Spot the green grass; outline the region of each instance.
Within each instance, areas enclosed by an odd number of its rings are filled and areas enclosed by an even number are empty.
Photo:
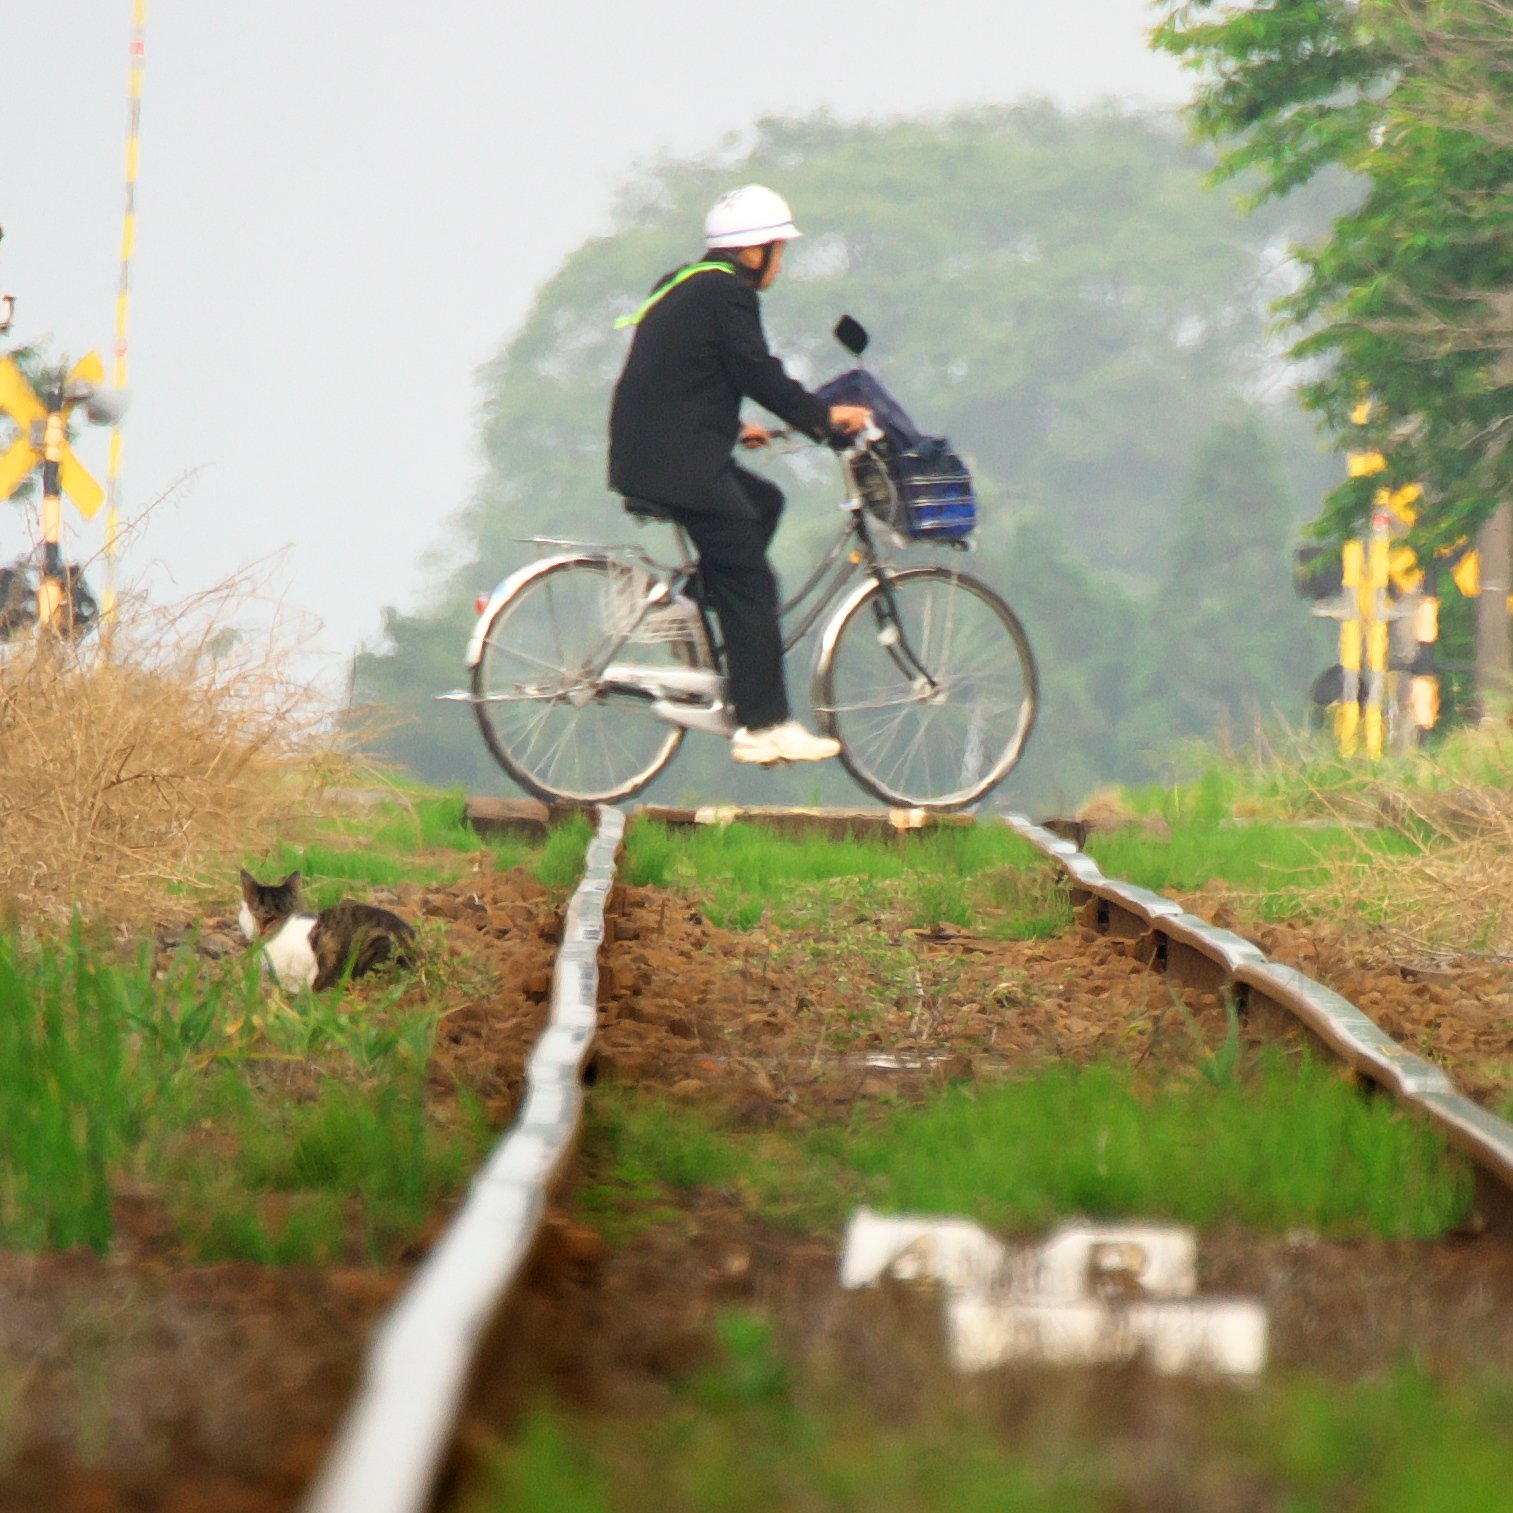
[[[1161,1406],[1118,1416],[1094,1384],[1071,1376],[1042,1378],[1038,1391],[965,1391],[945,1379],[920,1385],[912,1358],[887,1385],[850,1380],[819,1356],[796,1362],[779,1348],[772,1325],[759,1314],[733,1312],[718,1320],[718,1354],[709,1366],[676,1382],[667,1406],[634,1419],[572,1417],[540,1406],[528,1416],[514,1444],[496,1446],[462,1508],[469,1513],[768,1513],[771,1509],[864,1510],[874,1513],[1110,1513],[1129,1508],[1371,1509],[1373,1513],[1502,1513],[1513,1481],[1513,1384],[1494,1376],[1446,1382],[1406,1364],[1379,1378],[1348,1384],[1307,1372],[1273,1376],[1246,1394],[1207,1386],[1199,1400],[1179,1385],[1152,1384]]]
[[[318,908],[329,905],[352,891],[352,885],[392,888],[406,882],[434,883],[452,880],[459,872],[458,858],[489,851],[499,868],[532,865],[539,848],[523,838],[504,837],[486,842],[465,822],[465,795],[460,789],[446,792],[423,791],[384,800],[363,811],[322,818],[313,837],[301,846],[282,840],[268,854],[243,861],[249,871],[264,881],[273,881],[298,868],[304,875],[306,903]]]
[[[967,828],[943,828],[886,840],[863,837],[835,841],[821,836],[794,838],[775,835],[756,825],[738,822],[725,826],[699,826],[678,835],[657,822],[637,821],[628,832],[622,869],[626,883],[666,886],[680,882],[740,882],[748,891],[772,899],[793,885],[843,878],[894,879],[920,875],[968,878],[996,868],[1029,864],[1035,852],[1005,827],[989,824]]]
[[[161,1194],[192,1251],[207,1256],[275,1260],[341,1259],[354,1232],[369,1255],[416,1227],[437,1195],[457,1189],[483,1149],[488,1133],[476,1106],[462,1094],[459,1115],[442,1124],[427,1112],[425,1070],[435,1032],[435,1010],[400,1003],[401,979],[386,987],[377,980],[355,999],[343,991],[289,998],[268,993],[254,957],[211,965],[182,955],[160,972],[147,946],[126,960],[76,929],[68,942],[25,945],[0,935],[0,1242],[13,1250],[109,1248],[113,1237],[112,1196],[122,1179]],[[269,1195],[287,1200],[277,1235],[271,1235],[260,1211]],[[286,1079],[297,1063],[312,1086],[301,1094]]]
[[[273,883],[294,869],[302,873],[302,901],[309,907],[322,908],[353,892],[351,886],[392,888],[406,882],[433,882],[445,880],[453,870],[445,865],[417,862],[382,851],[359,847],[340,847],[316,842],[299,848],[282,842],[265,863],[247,868],[262,881]]]
[[[861,1202],[887,1210],[963,1215],[1004,1230],[1040,1229],[1067,1215],[1161,1218],[1207,1228],[1236,1224],[1271,1233],[1304,1227],[1337,1237],[1429,1238],[1462,1219],[1470,1197],[1470,1177],[1435,1134],[1316,1063],[1267,1054],[1243,1071],[1221,1053],[1198,1076],[1155,1088],[1137,1087],[1130,1072],[1109,1066],[1057,1066],[1019,1082],[949,1089],[923,1104],[857,1115],[848,1125],[824,1125],[806,1134],[742,1131],[695,1107],[667,1106],[644,1095],[601,1089],[591,1110],[591,1146],[601,1173],[584,1200],[613,1240],[663,1218],[676,1195],[701,1186],[735,1191],[773,1223],[835,1231]]]
[[[1411,842],[1395,832],[1363,832],[1341,826],[1298,828],[1276,820],[1237,824],[1204,817],[1175,821],[1169,839],[1156,839],[1131,828],[1090,838],[1086,848],[1107,876],[1161,891],[1191,891],[1217,879],[1242,890],[1262,893],[1261,912],[1267,918],[1291,917],[1305,909],[1307,894],[1329,883],[1332,863],[1410,851]]]
[[[586,816],[580,813],[551,829],[535,861],[534,870],[536,878],[544,887],[571,890],[582,877],[587,850],[594,832]]]
[[[1377,761],[1340,759],[1324,742],[1307,741],[1263,757],[1224,755],[1207,745],[1195,744],[1177,759],[1178,779],[1165,785],[1149,785],[1128,791],[1125,796],[1139,813],[1159,814],[1173,824],[1238,815],[1279,820],[1327,818],[1344,809],[1364,814],[1376,807],[1369,800],[1386,790],[1430,795],[1465,786],[1505,793],[1513,784],[1513,739],[1496,726],[1485,729],[1464,727],[1447,732],[1420,751]]]
[[[764,922],[779,929],[802,929],[812,922],[812,912],[871,897],[877,905],[900,908],[905,925],[920,926],[944,922],[1020,938],[1038,938],[1059,932],[1071,919],[1063,897],[1047,888],[1037,853],[1005,827],[991,824],[900,835],[897,839],[782,837],[745,822],[676,832],[659,823],[639,821],[629,829],[619,875],[629,884],[681,888],[703,894],[707,916],[721,928],[742,931]]]
[[[170,1168],[179,1197],[177,1219],[193,1253],[204,1261],[243,1258],[272,1263],[304,1261],[338,1262],[351,1247],[354,1228],[360,1233],[360,1251],[375,1258],[418,1229],[438,1196],[459,1189],[487,1145],[489,1133],[477,1100],[465,1100],[462,1127],[445,1131],[427,1120],[422,1063],[412,1057],[407,1068],[390,1067],[386,1076],[361,1086],[329,1082],[312,1101],[267,1098],[229,1071],[200,1103],[201,1113],[211,1112],[230,1149],[230,1157],[208,1161],[198,1153]],[[266,1195],[277,1195],[278,1222],[271,1226],[264,1213]]]
[[[77,925],[69,942],[24,950],[11,939],[0,940],[0,1159],[0,1242],[15,1249],[105,1247],[111,1235],[111,1172],[146,1112],[137,1096],[138,1072],[123,1013],[126,978],[102,966],[86,952]]]
[[[104,1253],[113,1241],[112,1197],[122,1180],[160,1196],[191,1252],[205,1258],[316,1262],[381,1255],[418,1226],[437,1197],[459,1188],[482,1154],[490,1131],[464,1087],[444,1118],[427,1104],[426,1075],[438,1010],[403,972],[324,992],[285,995],[270,988],[252,954],[211,964],[185,950],[161,970],[147,945],[128,958],[78,925],[68,941],[27,944],[0,932],[0,1245],[22,1250],[88,1247]],[[415,793],[322,822],[306,845],[283,845],[248,868],[266,879],[301,869],[311,906],[408,881],[439,881],[459,869],[448,857],[480,852],[485,846],[464,823],[462,794]],[[499,866],[529,865],[566,887],[580,874],[588,828],[580,822],[560,828],[542,848],[511,840],[491,848]],[[423,982],[439,992],[462,967],[433,952]]]
[[[1308,1060],[1293,1064],[1274,1054],[1263,1057],[1248,1077],[1218,1076],[1149,1092],[1136,1089],[1128,1072],[1109,1066],[1058,1067],[1028,1081],[975,1090],[953,1089],[922,1108],[905,1110],[849,1139],[843,1148],[847,1162],[889,1209],[963,1212],[1002,1227],[1041,1227],[1066,1213],[1163,1218],[1207,1228],[1232,1222],[1267,1232],[1305,1226],[1328,1234],[1426,1238],[1441,1233],[1464,1216],[1470,1181],[1433,1132],[1397,1112],[1388,1101],[1367,1099],[1332,1069]]]
[[[845,1206],[834,1185],[839,1172],[834,1160],[813,1156],[800,1142],[780,1134],[741,1134],[712,1122],[709,1115],[696,1107],[670,1105],[655,1096],[608,1086],[598,1088],[587,1106],[588,1143],[596,1172],[580,1189],[579,1200],[586,1214],[610,1243],[619,1244],[652,1225],[682,1222],[674,1199],[697,1188],[710,1188],[736,1192],[757,1211],[786,1223],[815,1228],[837,1225]]]

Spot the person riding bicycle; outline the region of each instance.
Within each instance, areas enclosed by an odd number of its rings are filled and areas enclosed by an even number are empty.
[[[749,398],[816,442],[859,431],[870,417],[863,406],[826,404],[787,374],[781,361],[768,350],[757,294],[771,287],[781,270],[785,243],[800,235],[785,199],[764,186],[749,185],[723,195],[705,218],[706,256],[661,278],[639,311],[625,320],[636,333],[614,393],[610,417],[609,479],[611,488],[628,501],[648,503],[683,528],[697,548],[700,579],[723,632],[731,703],[739,726],[732,738],[733,760],[746,763],[821,760],[838,754],[839,742],[811,733],[791,717],[784,678],[777,580],[766,554],[785,502],[777,485],[734,463],[734,447],[763,447],[772,437],[766,427],[740,422],[741,400]]]

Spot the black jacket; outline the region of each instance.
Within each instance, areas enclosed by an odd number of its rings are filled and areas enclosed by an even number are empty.
[[[732,269],[697,272],[665,294],[642,316],[615,392],[610,417],[609,486],[620,494],[695,509],[712,508],[714,479],[730,464],[739,433],[741,399],[749,398],[817,441],[828,435],[828,406],[787,375],[781,361],[770,353],[762,326],[758,296],[746,271],[718,254],[707,254],[705,261],[729,263]],[[670,274],[655,287],[663,288],[675,275]]]

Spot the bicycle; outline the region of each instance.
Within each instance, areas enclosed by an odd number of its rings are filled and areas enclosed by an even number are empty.
[[[862,788],[889,805],[949,811],[978,802],[1009,774],[1021,756],[1035,720],[1039,683],[1028,637],[1009,604],[983,581],[944,565],[895,566],[888,550],[907,514],[885,460],[886,442],[875,427],[837,449],[846,488],[846,523],[804,585],[782,607],[785,656],[829,615],[820,632],[811,686],[817,726],[840,741],[840,760]],[[466,656],[472,685],[438,697],[471,705],[491,755],[522,788],[544,800],[614,803],[635,796],[666,768],[690,728],[729,737],[735,725],[725,699],[722,646],[702,595],[690,543],[679,529],[680,561],[662,564],[640,547],[531,536],[527,543],[557,550],[504,579],[481,606]],[[627,511],[641,521],[673,521],[648,501],[626,500]],[[867,343],[865,333],[847,317],[836,333],[856,353]]]

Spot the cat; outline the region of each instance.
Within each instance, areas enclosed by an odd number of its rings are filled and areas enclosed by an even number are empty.
[[[415,932],[412,926],[388,909],[348,899],[316,912],[300,911],[300,871],[293,871],[277,884],[261,884],[243,868],[240,873],[242,897],[238,921],[249,942],[262,942],[267,966],[282,989],[293,992],[304,986],[320,992],[349,972],[355,978],[388,961],[407,967],[414,961]]]

